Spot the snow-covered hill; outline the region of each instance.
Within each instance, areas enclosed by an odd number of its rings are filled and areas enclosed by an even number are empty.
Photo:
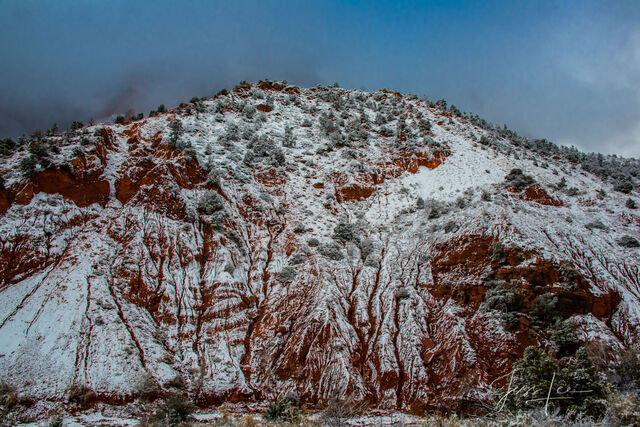
[[[306,89],[265,81],[250,84],[143,119],[82,127],[60,134],[36,135],[15,149],[6,140],[0,195],[0,377],[34,400],[61,400],[76,396],[115,403],[182,390],[201,403],[262,399],[293,391],[311,405],[344,394],[384,408],[430,408],[481,411],[481,405],[529,344],[570,352],[581,343],[600,340],[613,350],[638,344],[640,329],[639,215],[632,202],[639,195],[632,185],[640,170],[636,160],[590,155],[523,138],[445,105],[390,91],[368,93],[331,87]]]

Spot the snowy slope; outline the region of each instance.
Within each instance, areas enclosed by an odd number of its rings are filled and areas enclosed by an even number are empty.
[[[346,393],[381,407],[406,408],[414,406],[473,409],[473,404],[487,398],[494,380],[507,372],[527,345],[555,346],[550,333],[531,328],[533,300],[546,292],[556,295],[562,320],[572,324],[582,341],[603,339],[613,348],[636,345],[640,336],[640,249],[619,245],[624,236],[639,238],[639,213],[624,204],[639,194],[615,191],[613,182],[587,172],[562,156],[537,154],[468,116],[458,116],[427,101],[389,91],[370,93],[332,88],[303,89],[263,81],[258,85],[239,85],[233,92],[193,102],[150,118],[118,124],[100,124],[30,142],[50,149],[43,157],[22,149],[5,158],[0,203],[0,267],[0,376],[27,395],[54,400],[65,399],[73,387],[83,386],[105,402],[121,402],[145,394],[185,390],[200,402],[269,398],[291,390],[311,404]],[[483,303],[486,291],[500,281],[520,291],[522,302],[515,327],[506,328],[501,313]],[[516,167],[536,181],[519,191],[505,183],[505,176]],[[21,165],[31,155],[36,165],[33,175],[24,178]]]

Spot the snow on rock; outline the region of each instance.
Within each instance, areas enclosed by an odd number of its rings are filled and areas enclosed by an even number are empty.
[[[64,401],[73,386],[84,386],[98,402],[126,402],[142,395],[186,392],[202,404],[269,399],[293,390],[310,406],[345,394],[385,409],[424,408],[476,412],[527,345],[554,346],[549,334],[530,329],[534,299],[546,293],[555,294],[562,319],[577,315],[589,341],[600,337],[614,347],[636,345],[640,336],[640,249],[619,246],[622,236],[639,237],[638,212],[624,206],[629,195],[615,191],[613,182],[585,171],[567,157],[530,151],[516,135],[483,124],[472,116],[459,117],[418,98],[387,91],[371,93],[333,88],[304,89],[270,82],[238,87],[228,94],[193,102],[153,117],[118,125],[102,124],[30,141],[31,146],[60,147],[36,158],[33,173],[25,178],[22,160],[39,152],[20,150],[4,159],[0,225],[0,375],[27,396]],[[484,303],[487,289],[509,285],[521,293],[523,303],[508,325],[503,314]],[[512,169],[522,169],[526,188],[503,181]]]

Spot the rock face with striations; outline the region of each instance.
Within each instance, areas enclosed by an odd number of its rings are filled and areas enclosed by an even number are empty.
[[[153,390],[158,396],[180,388],[201,403],[267,399],[291,390],[311,405],[345,394],[379,407],[477,411],[529,344],[566,351],[553,332],[560,324],[573,327],[579,342],[601,339],[611,350],[637,344],[640,337],[640,249],[622,247],[617,242],[624,236],[638,237],[640,222],[637,212],[624,206],[629,195],[613,190],[620,180],[637,178],[640,168],[637,160],[588,155],[523,137],[442,105],[388,91],[370,93],[336,88],[306,89],[265,81],[240,85],[227,94],[195,101],[149,118],[117,124],[99,124],[52,136],[35,137],[3,160],[0,196],[0,375],[22,392],[38,399],[62,400],[73,387],[87,387],[99,401],[122,402]],[[541,301],[549,301],[554,321],[541,311]]]

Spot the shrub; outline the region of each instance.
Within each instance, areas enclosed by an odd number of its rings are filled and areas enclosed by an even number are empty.
[[[625,194],[628,194],[632,192],[634,187],[632,182],[630,178],[626,177],[624,178],[618,179],[614,184],[614,190]]]
[[[333,238],[338,241],[343,243],[350,242],[358,243],[360,240],[359,234],[359,230],[356,224],[346,223],[340,222],[334,229]]]
[[[367,258],[370,254],[372,254],[375,248],[373,241],[369,239],[366,239],[362,241],[360,245],[361,257],[363,260]]]
[[[580,277],[580,273],[571,263],[567,262],[562,262],[559,267],[559,272],[563,283],[567,285],[571,285],[575,283]]]
[[[580,194],[580,190],[576,187],[572,187],[568,189],[567,189],[565,193],[569,196],[576,196]]]
[[[311,247],[317,247],[319,244],[319,242],[317,238],[310,238],[307,242],[307,244]]]
[[[563,321],[558,319],[552,327],[550,331],[550,337],[554,344],[555,349],[560,352],[572,352],[576,350],[578,345],[581,343],[577,331],[577,325],[570,319]]]
[[[455,206],[460,209],[464,209],[468,206],[469,202],[469,200],[465,197],[458,197],[455,202]]]
[[[292,265],[298,265],[303,263],[306,261],[306,257],[304,254],[300,253],[295,253],[297,254],[292,255],[289,261],[289,264]]]
[[[620,355],[614,366],[614,376],[612,382],[616,387],[622,390],[636,390],[640,388],[640,354],[633,348],[629,348]]]
[[[637,205],[634,199],[628,198],[628,199],[625,204],[626,207],[630,209],[636,209],[637,207]]]
[[[507,260],[507,256],[504,245],[501,242],[497,241],[492,244],[492,255],[491,257],[492,261],[500,263],[505,263]]]
[[[336,243],[332,242],[318,246],[318,252],[323,256],[332,260],[337,261],[344,259],[344,254],[339,246]]]
[[[178,395],[172,395],[165,400],[163,405],[156,414],[156,420],[159,422],[166,423],[163,425],[174,426],[188,420],[195,409],[193,405],[186,397]]]
[[[222,144],[228,146],[233,145],[232,142],[238,142],[240,139],[240,130],[237,124],[229,122],[225,128],[225,133],[219,137],[218,141]]]
[[[48,136],[52,136],[58,133],[58,127],[57,123],[53,123],[52,127],[48,129],[47,128],[46,135]]]
[[[91,389],[84,385],[73,384],[69,389],[67,393],[67,399],[70,403],[74,403],[84,408],[86,407],[95,400],[97,396]]]
[[[567,182],[566,177],[562,177],[558,184],[555,186],[559,189],[562,190],[566,188],[567,186]]]
[[[336,147],[342,147],[347,145],[347,141],[345,137],[341,132],[337,130],[329,134],[329,139],[332,145]]]
[[[2,421],[3,417],[11,411],[15,407],[18,402],[18,396],[15,388],[12,384],[2,381],[0,384],[0,422]]]
[[[182,122],[177,119],[173,119],[169,124],[170,131],[169,132],[168,140],[167,144],[172,148],[177,148],[177,142],[179,138],[183,133],[183,129]]]
[[[196,151],[190,143],[187,143],[182,150],[185,160],[189,162],[192,162],[197,160],[197,153]]]
[[[151,375],[147,374],[138,379],[135,385],[135,393],[138,398],[145,400],[150,401],[156,398],[161,391],[155,379]]]
[[[24,158],[20,161],[20,168],[21,172],[24,177],[27,177],[31,175],[35,172],[35,167],[37,163],[37,161],[33,155],[31,155]]]
[[[640,247],[640,242],[635,238],[631,236],[627,235],[625,235],[618,240],[618,244],[623,247],[628,248],[636,248]]]
[[[489,282],[490,287],[485,294],[484,299],[487,308],[504,312],[518,311],[520,307],[520,295],[517,289],[512,287],[508,287],[504,281]]]
[[[4,396],[8,394],[15,393],[16,389],[14,385],[4,380],[0,380],[0,396]]]
[[[256,110],[255,106],[247,104],[243,109],[243,113],[248,119],[252,119],[257,110]]]
[[[268,421],[277,422],[296,423],[300,418],[300,411],[295,401],[287,398],[282,398],[269,404],[264,413],[264,418]]]
[[[411,295],[409,290],[405,287],[402,287],[398,289],[397,295],[396,295],[398,299],[402,300],[410,298]]]
[[[295,278],[296,274],[295,268],[294,268],[290,266],[286,266],[277,274],[277,279],[279,282],[286,283],[292,282]]]
[[[293,135],[291,126],[285,126],[285,131],[283,143],[282,143],[284,147],[295,147],[296,145],[296,139]]]
[[[166,109],[164,104],[160,104],[157,108],[157,110],[156,108],[157,113],[162,113],[166,112]]]
[[[125,117],[121,115],[119,115],[114,119],[114,123],[117,124],[121,124],[125,123]]]
[[[43,137],[43,132],[40,130],[35,130],[31,135],[31,139],[34,140],[40,141]]]
[[[418,123],[418,127],[422,132],[427,133],[431,131],[431,126],[432,128],[431,122],[428,120],[423,119],[419,119]]]
[[[429,220],[438,218],[442,215],[448,213],[449,207],[445,202],[441,202],[433,199],[429,199],[425,201],[425,210],[428,212],[427,217]]]
[[[212,169],[209,173],[207,179],[206,184],[211,186],[220,187],[222,173],[217,169]]]
[[[390,137],[394,135],[394,133],[392,130],[385,126],[382,126],[379,131],[380,134],[385,137]]]
[[[318,119],[319,125],[324,134],[328,136],[332,133],[338,130],[338,128],[334,122],[331,116],[324,114],[322,114]]]
[[[517,191],[521,191],[527,187],[535,183],[535,181],[530,175],[525,175],[521,169],[515,168],[510,171],[510,173],[505,176],[505,184],[510,187],[511,187]]]
[[[449,110],[451,113],[458,117],[460,117],[462,116],[462,112],[456,107],[454,105],[450,105]]]
[[[199,210],[208,215],[215,213],[224,209],[224,200],[217,192],[209,190],[203,193],[199,200],[198,205]]]
[[[85,152],[84,151],[80,146],[77,146],[73,148],[72,152],[72,156],[75,158],[83,157],[85,156]]]
[[[625,394],[619,393],[610,393],[608,400],[608,406],[609,408],[606,417],[603,421],[603,425],[620,426],[635,426],[640,425],[640,399],[636,393]]]
[[[500,312],[500,316],[505,329],[512,331],[518,328],[519,324],[520,294],[516,288],[507,286],[504,281],[488,282],[489,288],[485,294],[484,299],[485,308],[492,310],[496,310]]]
[[[360,411],[349,398],[342,400],[334,398],[329,401],[326,408],[321,412],[320,419],[322,425],[333,426],[344,426],[346,425],[345,421],[350,418],[357,416]]]
[[[549,321],[556,320],[558,315],[557,305],[558,303],[558,297],[550,293],[546,293],[541,295],[540,295],[535,298],[531,307],[531,314],[535,317],[540,321]]]
[[[605,230],[605,231],[608,229],[600,220],[596,220],[586,224],[585,227],[590,230],[596,229]]]
[[[380,113],[381,112],[377,112],[377,113],[374,120],[375,124],[379,125],[383,125],[387,123],[387,120],[385,115]]]
[[[457,231],[459,228],[459,227],[455,221],[451,220],[452,221],[449,221],[445,224],[443,230],[444,228],[445,233],[449,233]]]
[[[80,129],[84,126],[82,122],[77,121],[73,121],[70,126],[69,128],[71,131],[75,131]]]
[[[604,399],[607,392],[606,384],[601,375],[596,372],[584,349],[579,349],[576,353],[575,357],[563,359],[559,361],[544,351],[531,346],[526,349],[522,358],[516,363],[507,387],[499,396],[498,409],[506,408],[514,411],[531,409],[548,406],[551,412],[558,411],[564,415],[574,418],[584,415],[599,418],[604,416],[606,409]]]
[[[245,164],[250,165],[256,160],[264,160],[274,166],[281,166],[285,164],[285,155],[281,148],[277,147],[271,139],[263,135],[259,137],[254,137],[248,146],[249,150],[246,152],[244,160]]]
[[[63,427],[63,418],[57,415],[54,415],[48,420],[47,427]]]
[[[493,143],[491,139],[490,139],[485,135],[484,135],[480,138],[479,143],[486,146],[493,144],[491,143]]]
[[[165,386],[175,388],[180,390],[184,390],[185,389],[187,385],[186,381],[183,376],[179,375],[177,375],[165,383]],[[226,270],[226,265],[225,267],[225,272]]]
[[[0,155],[7,155],[12,154],[16,147],[16,143],[14,142],[12,138],[7,137],[7,138],[0,139]]]
[[[31,144],[28,149],[29,153],[33,156],[38,160],[44,159],[45,158],[49,155],[47,147],[43,144],[38,142],[34,142],[36,143]]]
[[[597,419],[601,418],[605,415],[606,409],[605,397],[608,391],[606,383],[602,375],[595,370],[592,363],[589,359],[585,350],[582,348],[576,352],[575,356],[561,360],[560,364],[562,368],[558,376],[557,386],[556,390],[568,390],[568,395],[569,399],[556,401],[562,412],[572,417],[579,415],[586,415]],[[574,391],[577,393],[570,393]]]
[[[252,165],[254,161],[256,156],[252,150],[248,150],[245,154],[243,158],[243,162],[246,166],[250,166]]]
[[[281,149],[277,148],[272,154],[273,155],[269,158],[271,159],[271,164],[275,166],[281,166],[285,164],[285,157],[284,153]]]

